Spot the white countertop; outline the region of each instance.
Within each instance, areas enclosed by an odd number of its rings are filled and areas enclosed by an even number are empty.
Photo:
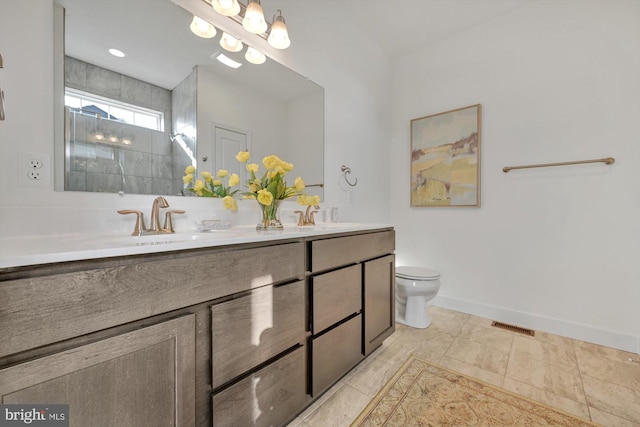
[[[255,226],[233,226],[227,230],[204,232],[192,230],[170,234],[152,235],[136,237],[128,235],[99,234],[38,236],[18,238],[0,238],[0,268],[5,268],[61,262],[122,256],[237,244],[270,241],[302,237],[317,236],[345,232],[371,230],[393,227],[387,224],[344,223],[322,223],[312,227],[285,226],[284,231],[273,234],[256,231]]]

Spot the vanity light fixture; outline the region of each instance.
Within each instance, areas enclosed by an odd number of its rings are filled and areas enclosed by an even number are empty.
[[[245,59],[251,63],[254,64],[258,65],[263,64],[266,60],[266,56],[261,52],[254,48],[249,46],[245,54]]]
[[[260,0],[248,0],[248,3],[246,7],[244,17],[242,21],[242,25],[248,32],[256,34],[261,34],[267,31],[268,27],[266,22],[264,16],[263,10],[260,4]]]
[[[238,68],[243,65],[242,64],[231,59],[223,54],[219,54],[216,58],[217,60],[226,65],[232,68]]]
[[[278,9],[273,16],[273,23],[266,22],[260,0],[248,0],[246,6],[237,0],[201,0],[204,2],[211,5],[215,11],[231,19],[242,26],[247,31],[257,35],[267,41],[269,45],[277,49],[287,49],[290,45],[290,40],[288,34],[288,30],[281,10]],[[220,43],[225,49],[236,52],[227,48],[221,39]]]
[[[273,23],[267,40],[270,45],[275,48],[280,49],[285,49],[290,46],[290,42],[287,29],[284,18],[282,15],[281,10],[277,10],[273,18]]]
[[[125,57],[125,53],[119,50],[114,48],[107,49],[109,50],[107,51],[112,55],[120,58]]]
[[[220,45],[226,50],[230,52],[238,52],[243,49],[244,45],[241,41],[225,32],[224,31],[220,40]]]
[[[191,31],[198,36],[204,38],[213,38],[216,34],[216,28],[208,22],[199,17],[194,15],[192,22],[190,26]]]
[[[219,13],[225,16],[237,16],[240,12],[240,6],[237,0],[212,0],[212,5],[214,10]]]

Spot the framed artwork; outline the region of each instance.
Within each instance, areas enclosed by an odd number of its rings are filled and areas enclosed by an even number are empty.
[[[410,165],[411,207],[434,207],[439,206],[462,207],[480,207],[481,104],[471,106],[411,120],[411,160]]]

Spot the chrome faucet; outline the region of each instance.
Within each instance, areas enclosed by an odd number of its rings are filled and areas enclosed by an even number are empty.
[[[159,196],[153,201],[151,213],[150,226],[148,232],[154,234],[169,232],[171,231],[163,229],[160,224],[160,208],[165,208],[169,207],[169,203],[167,201],[163,196]]]

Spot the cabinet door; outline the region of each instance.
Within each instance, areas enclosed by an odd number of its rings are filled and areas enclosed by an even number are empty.
[[[99,426],[130,427],[147,426],[194,426],[195,374],[195,315],[188,315],[134,331],[16,365],[0,370],[0,396],[2,404],[69,404],[69,419],[71,427]]]
[[[253,291],[248,295],[216,305],[211,307],[212,355],[212,380],[213,388],[219,387],[228,381],[296,345],[305,341],[305,299],[304,280],[282,286],[266,286]]]
[[[395,328],[395,289],[394,256],[390,255],[381,258],[366,262],[364,266],[364,341],[365,356],[369,354],[394,332]]]

